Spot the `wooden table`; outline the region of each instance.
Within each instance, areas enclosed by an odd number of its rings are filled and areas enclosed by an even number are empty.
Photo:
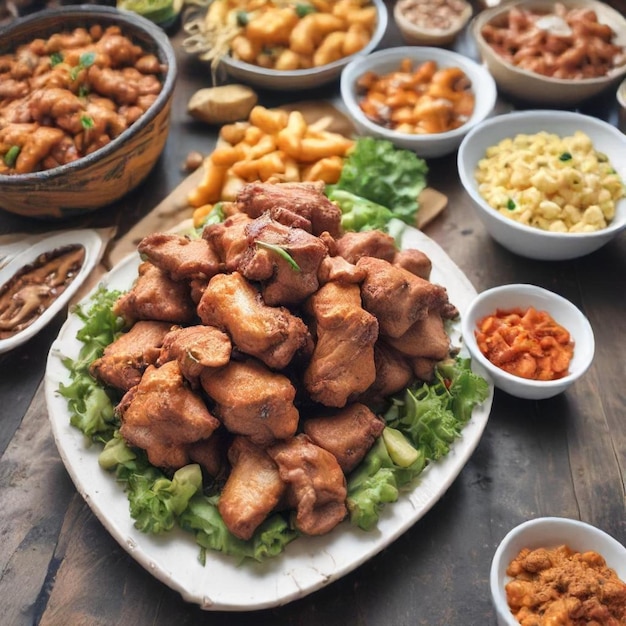
[[[626,446],[624,365],[626,294],[626,238],[624,234],[591,256],[568,262],[540,262],[517,257],[493,242],[476,219],[456,173],[455,155],[430,161],[429,184],[449,196],[449,208],[425,230],[465,272],[478,291],[503,283],[530,282],[551,289],[570,299],[587,314],[596,334],[596,360],[584,378],[562,396],[539,402],[519,400],[497,391],[485,434],[463,471],[431,511],[388,548],[340,580],[307,597],[279,608],[247,613],[205,613],[144,571],[109,535],[75,489],[59,457],[48,424],[42,386],[47,352],[66,315],[61,314],[35,338],[0,359],[0,621],[7,625],[168,625],[203,624],[240,626],[263,624],[314,626],[495,625],[488,584],[490,561],[500,539],[515,525],[530,518],[547,515],[565,516],[591,522],[626,544]],[[184,110],[191,93],[210,82],[206,66],[180,52],[178,81],[172,115],[172,128],[164,154],[147,181],[124,201],[82,219],[61,224],[44,224],[0,213],[0,233],[24,232],[83,226],[116,226],[119,238],[173,190],[187,175],[180,167],[190,149],[210,153],[216,139],[216,129],[192,121]],[[336,84],[309,94],[259,94],[267,106],[314,97],[336,98]],[[618,124],[613,92],[581,109]],[[469,37],[463,35],[456,46],[470,56],[476,56]],[[399,41],[392,23],[383,44],[385,48]],[[179,51],[182,32],[172,37]],[[499,102],[500,111],[508,110],[508,103]]]

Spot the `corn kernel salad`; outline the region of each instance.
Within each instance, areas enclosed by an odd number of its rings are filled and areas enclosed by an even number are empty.
[[[485,157],[479,161],[475,174],[480,193],[490,206],[505,216],[527,225],[549,231],[578,233],[595,231],[605,228],[614,217],[617,201],[625,195],[625,185],[606,156],[595,149],[590,137],[580,131],[565,137],[543,131],[535,134],[519,134],[512,139],[508,138],[487,149]]]

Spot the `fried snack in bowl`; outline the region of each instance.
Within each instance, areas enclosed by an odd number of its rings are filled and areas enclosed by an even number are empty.
[[[273,0],[264,0],[254,3],[249,0],[214,0],[206,12],[199,16],[192,13],[184,25],[188,36],[183,44],[185,50],[211,63],[214,83],[218,80],[218,70],[222,67],[231,79],[259,88],[290,91],[316,88],[338,78],[344,66],[358,53],[367,54],[378,46],[386,30],[388,19],[387,9],[383,0],[313,0],[285,5]]]
[[[522,102],[559,108],[573,106],[597,95],[614,86],[626,72],[626,18],[610,6],[596,0],[564,0],[556,3],[546,0],[513,0],[482,12],[473,21],[470,29],[482,59],[494,77],[499,89],[505,94]]]
[[[3,73],[16,63],[15,52],[22,45],[22,55],[57,82],[38,86],[41,75],[12,80],[6,75],[0,77],[5,92],[0,98],[0,148],[4,168],[0,168],[0,208],[26,216],[50,219],[65,218],[102,207],[122,197],[138,185],[149,173],[163,150],[168,133],[171,102],[176,75],[176,61],[172,46],[162,30],[142,17],[107,7],[80,6],[46,10],[13,22],[0,31],[0,52],[6,65]]]

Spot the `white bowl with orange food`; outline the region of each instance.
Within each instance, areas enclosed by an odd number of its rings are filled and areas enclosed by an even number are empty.
[[[615,85],[626,73],[626,18],[617,10],[605,3],[594,0],[566,0],[556,3],[551,0],[511,0],[482,12],[472,21],[470,30],[482,59],[494,77],[503,94],[536,106],[570,107],[596,96]]]
[[[588,523],[564,517],[541,517],[526,521],[509,531],[497,547],[492,562],[490,573],[490,585],[492,601],[496,612],[498,626],[519,626],[520,622],[516,616],[526,594],[529,606],[523,609],[524,614],[536,609],[551,613],[554,617],[554,623],[570,623],[562,601],[568,596],[572,609],[577,611],[581,623],[594,623],[590,613],[584,618],[584,611],[595,611],[597,615],[611,613],[624,616],[624,589],[626,585],[626,547],[610,534]],[[578,599],[580,593],[568,583],[586,585],[585,606]],[[520,585],[516,584],[515,579],[522,576],[527,580]],[[601,595],[595,593],[602,587],[608,592]],[[552,556],[549,564],[545,559],[546,551]],[[550,578],[559,581],[548,588]],[[541,581],[538,576],[541,572],[545,573]],[[619,617],[613,623],[623,623]],[[609,585],[613,593],[609,595]]]
[[[563,392],[580,378],[592,364],[595,348],[594,334],[588,319],[573,303],[556,293],[532,284],[508,284],[489,289],[478,294],[467,309],[461,321],[463,341],[473,359],[485,369],[497,388],[515,397],[536,400],[550,398]],[[549,344],[544,341],[547,334],[552,338]]]
[[[414,151],[420,158],[440,157],[454,152],[468,132],[492,113],[496,101],[497,93],[494,80],[485,68],[464,55],[443,48],[414,46],[401,46],[378,51],[368,55],[359,55],[346,66],[341,75],[340,88],[343,104],[359,133],[391,141],[398,147]]]

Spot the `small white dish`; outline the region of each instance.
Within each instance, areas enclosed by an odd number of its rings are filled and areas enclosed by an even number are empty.
[[[594,526],[578,520],[559,517],[543,517],[526,521],[512,529],[503,539],[496,550],[492,562],[490,573],[490,584],[492,600],[496,613],[498,626],[519,626],[519,623],[512,614],[507,603],[505,586],[510,580],[506,573],[508,565],[523,548],[555,547],[561,545],[566,545],[577,552],[594,551],[604,557],[607,565],[613,569],[621,580],[626,582],[626,548],[610,535]]]
[[[35,335],[55,317],[57,313],[63,309],[99,261],[104,248],[104,240],[95,230],[87,229],[62,232],[44,238],[30,246],[17,254],[0,271],[0,289],[4,286],[11,278],[23,268],[35,262],[40,255],[71,245],[81,245],[85,250],[85,257],[78,273],[69,285],[34,322],[19,332],[9,337],[0,340],[0,354],[7,352],[24,343]]]
[[[469,306],[461,320],[463,340],[473,359],[485,369],[493,380],[496,387],[516,397],[536,400],[552,397],[564,391],[587,371],[592,362],[595,349],[594,335],[589,321],[579,309],[562,296],[537,286],[528,284],[508,284],[484,291],[477,296]],[[513,375],[492,364],[479,349],[475,335],[478,321],[488,315],[493,314],[498,310],[525,309],[532,306],[539,311],[545,311],[558,323],[568,330],[574,343],[574,352],[568,375],[560,379],[547,381],[531,380]]]

